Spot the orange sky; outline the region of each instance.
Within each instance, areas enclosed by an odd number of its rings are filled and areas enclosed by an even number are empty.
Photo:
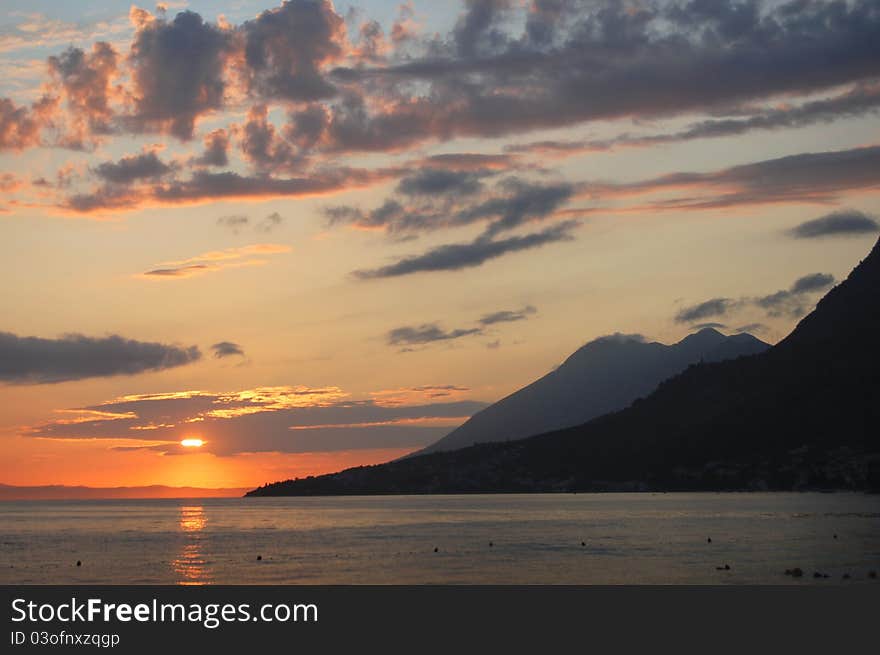
[[[754,300],[789,291],[806,275],[845,276],[874,241],[880,204],[880,74],[875,41],[862,43],[877,17],[831,20],[819,2],[797,20],[761,2],[764,21],[784,26],[768,41],[759,21],[746,26],[714,5],[684,21],[679,13],[648,15],[613,3],[603,18],[582,8],[562,20],[540,2],[498,3],[481,19],[475,3],[398,2],[190,2],[190,14],[105,0],[80,6],[13,0],[0,26],[0,484],[35,485],[247,487],[393,459],[438,440],[476,411],[550,371],[587,340],[619,331],[671,344],[699,326],[687,310],[714,299],[719,310],[701,319],[775,343],[822,294],[813,291],[772,309]],[[676,56],[660,37],[671,30],[680,41]],[[202,448],[183,450],[180,440],[203,438]],[[774,61],[800,62],[801,70],[777,70]],[[804,45],[816,41],[831,49],[820,57]],[[819,231],[800,233],[795,228],[819,219]],[[720,84],[734,70],[737,84]]]

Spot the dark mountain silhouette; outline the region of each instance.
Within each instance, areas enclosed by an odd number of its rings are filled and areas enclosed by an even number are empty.
[[[272,484],[250,492],[254,495],[507,492],[648,489],[779,489],[834,488],[880,490],[880,247],[880,241],[844,282],[831,290],[782,342],[760,354],[716,363],[701,363],[660,384],[655,392],[619,412],[608,414],[576,427],[511,442],[485,444],[327,475]]]
[[[445,437],[416,454],[453,450],[480,443],[513,440],[581,424],[601,415],[627,407],[636,399],[652,392],[660,382],[701,361],[720,361],[765,351],[769,345],[748,334],[726,336],[711,328],[706,328],[671,345],[645,341],[638,335],[611,335],[591,341],[572,354],[561,366],[534,382],[480,411]]]

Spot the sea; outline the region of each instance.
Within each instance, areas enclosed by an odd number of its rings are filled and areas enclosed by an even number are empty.
[[[870,573],[880,571],[880,496],[845,493],[646,493],[331,497],[126,500],[0,501],[0,584],[612,584],[880,584]],[[797,568],[804,573],[799,578],[785,573]]]

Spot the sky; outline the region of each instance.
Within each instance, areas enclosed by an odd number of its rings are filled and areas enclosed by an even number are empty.
[[[704,326],[776,342],[867,254],[879,231],[880,8],[875,1],[473,0],[462,2],[198,1],[142,5],[112,2],[9,1],[0,23],[0,484],[29,485],[244,487],[391,460],[432,443],[483,407],[548,372],[589,340],[620,331],[669,344]]]

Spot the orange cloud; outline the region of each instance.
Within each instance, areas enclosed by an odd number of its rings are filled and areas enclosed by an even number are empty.
[[[266,260],[253,258],[257,255],[270,255],[290,252],[292,249],[288,246],[280,244],[255,244],[247,246],[207,252],[194,257],[183,260],[162,263],[156,268],[137,275],[144,278],[166,280],[185,278],[208,273],[221,271],[225,269],[252,266],[260,266],[266,264]]]

